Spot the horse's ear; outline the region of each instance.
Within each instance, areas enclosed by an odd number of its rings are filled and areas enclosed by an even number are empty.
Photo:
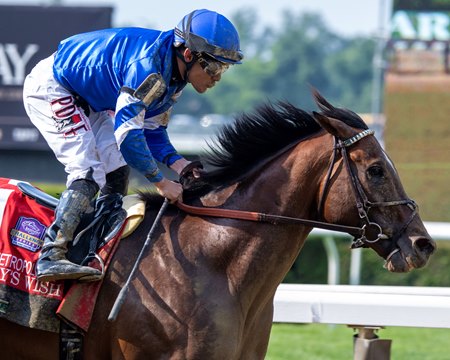
[[[313,115],[316,122],[324,129],[332,135],[344,140],[351,137],[355,135],[357,131],[343,122],[339,120],[332,118],[326,116],[320,113],[313,111]]]

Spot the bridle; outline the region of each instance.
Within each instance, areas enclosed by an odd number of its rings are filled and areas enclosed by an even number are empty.
[[[319,214],[323,213],[323,209],[326,198],[326,194],[329,187],[332,171],[338,158],[337,154],[340,153],[343,162],[349,176],[356,202],[358,214],[363,223],[361,229],[363,233],[359,238],[355,237],[350,248],[356,248],[367,247],[380,241],[389,239],[379,224],[371,221],[368,214],[371,208],[378,207],[385,207],[403,205],[407,205],[412,211],[411,215],[403,225],[391,238],[395,246],[393,250],[388,255],[386,260],[389,260],[399,249],[397,245],[397,240],[407,228],[417,214],[417,204],[411,199],[380,202],[371,202],[368,198],[366,193],[363,188],[359,179],[353,171],[351,167],[349,157],[346,149],[366,136],[375,134],[373,130],[365,130],[344,141],[335,137],[334,140],[335,144],[331,162],[327,175],[326,180],[319,203]]]
[[[322,215],[327,193],[329,189],[333,170],[338,158],[338,154],[340,154],[347,172],[349,175],[356,202],[358,213],[363,225],[359,227],[328,223],[320,221],[247,211],[205,207],[198,207],[185,204],[179,201],[176,204],[181,210],[194,215],[228,218],[276,224],[295,224],[302,225],[351,234],[354,238],[352,243],[351,248],[369,247],[381,240],[386,240],[390,238],[382,232],[384,231],[378,223],[371,221],[368,214],[371,208],[376,207],[382,207],[402,205],[407,205],[412,211],[411,215],[399,231],[396,232],[392,238],[394,245],[394,249],[387,255],[386,260],[399,251],[396,241],[407,228],[417,213],[417,206],[415,202],[410,199],[380,202],[373,202],[369,201],[358,177],[356,176],[351,167],[347,148],[367,136],[375,134],[373,130],[365,130],[348,139],[344,140],[334,137],[334,146],[332,156],[325,180],[325,184],[322,191],[319,202],[319,214]],[[293,145],[288,147],[292,149]]]

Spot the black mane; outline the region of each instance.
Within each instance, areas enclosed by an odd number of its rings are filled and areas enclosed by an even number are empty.
[[[275,154],[290,144],[301,141],[309,136],[318,132],[321,128],[310,113],[300,109],[288,102],[278,102],[277,104],[267,103],[259,107],[252,113],[245,113],[235,118],[234,122],[229,125],[225,125],[209,145],[209,151],[202,161],[213,170],[203,171],[200,182],[203,190],[210,190],[233,183],[242,179],[259,164],[269,157]],[[335,108],[316,91],[312,91],[321,114],[340,120],[353,127],[367,130],[367,126],[359,116],[350,110]]]

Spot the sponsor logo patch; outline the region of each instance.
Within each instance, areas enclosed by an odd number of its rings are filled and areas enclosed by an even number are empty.
[[[15,227],[11,229],[10,233],[11,239],[12,244],[26,249],[31,251],[36,252],[41,249],[44,241],[44,237],[46,229],[46,226],[41,223],[37,220],[33,218],[24,217],[20,217],[17,222]]]

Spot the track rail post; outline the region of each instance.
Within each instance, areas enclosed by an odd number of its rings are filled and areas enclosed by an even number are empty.
[[[358,333],[353,336],[354,342],[354,355],[353,360],[390,360],[390,352],[392,340],[386,339],[380,339],[376,332],[383,328],[382,327],[372,326],[352,325],[348,325]]]

